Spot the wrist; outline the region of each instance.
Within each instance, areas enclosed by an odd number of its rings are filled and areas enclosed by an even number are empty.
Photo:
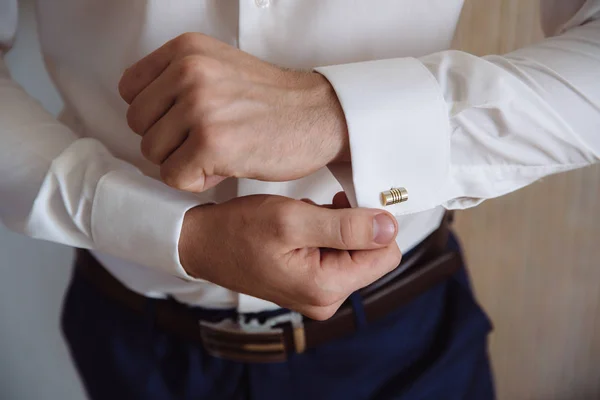
[[[330,128],[335,139],[336,147],[336,152],[330,163],[339,162],[350,162],[350,145],[348,129],[346,118],[342,107],[336,92],[330,82],[326,78],[319,74],[324,80],[326,87],[326,102],[332,124]]]
[[[310,113],[317,109],[322,110],[323,118],[320,119],[320,126],[318,130],[318,135],[329,134],[330,140],[320,141],[325,145],[330,147],[327,151],[330,155],[328,164],[338,162],[350,162],[350,152],[348,128],[344,112],[336,92],[332,85],[326,77],[316,72],[312,72],[308,74],[309,80],[308,91],[309,95],[308,108]]]

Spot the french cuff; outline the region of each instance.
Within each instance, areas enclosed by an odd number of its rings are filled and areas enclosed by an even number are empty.
[[[199,281],[187,274],[179,259],[178,245],[184,214],[190,209],[200,204],[194,195],[177,191],[158,181],[133,170],[120,170],[110,172],[102,177],[98,184],[93,202],[91,222],[93,239],[95,243],[95,249],[135,263],[162,271],[186,280]]]
[[[371,208],[384,208],[393,214],[400,215],[422,211],[436,207],[442,203],[442,189],[446,183],[450,168],[450,129],[448,109],[436,80],[420,61],[413,58],[400,58],[316,68],[315,71],[325,76],[335,89],[345,114],[349,133],[352,162],[351,166],[338,164],[329,167],[346,192],[352,205]],[[381,200],[381,193],[392,188],[406,188],[409,201],[384,207]]]

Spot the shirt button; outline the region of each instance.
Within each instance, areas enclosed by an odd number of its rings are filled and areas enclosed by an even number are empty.
[[[270,0],[255,0],[255,3],[257,7],[262,8],[268,8],[270,5]]]

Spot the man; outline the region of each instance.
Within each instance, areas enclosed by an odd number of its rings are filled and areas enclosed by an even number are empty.
[[[58,123],[2,72],[0,90],[0,214],[6,226],[28,235],[89,250],[79,250],[75,274],[65,302],[62,328],[91,399],[283,398],[327,398],[493,399],[486,345],[490,325],[473,298],[444,209],[462,209],[518,189],[544,176],[596,163],[600,153],[600,0],[543,0],[544,31],[557,37],[507,55],[481,58],[448,50],[462,6],[462,0],[369,0],[222,0],[148,1],[48,0],[37,2],[40,38],[47,66],[67,105]],[[0,43],[8,50],[16,29],[16,0],[1,0],[0,5]]]

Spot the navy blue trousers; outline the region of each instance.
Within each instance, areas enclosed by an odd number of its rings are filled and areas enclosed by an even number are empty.
[[[491,328],[489,321],[474,299],[464,267],[449,280],[436,286],[410,303],[375,323],[364,326],[355,334],[299,355],[292,355],[287,362],[275,364],[245,364],[210,357],[198,343],[187,342],[157,329],[153,324],[152,299],[148,303],[148,315],[135,314],[106,297],[90,284],[75,274],[66,296],[62,316],[62,329],[90,399],[158,400],[175,399],[409,399],[457,400],[462,399],[485,400],[495,398],[487,351],[487,336]],[[199,319],[216,320],[234,315],[234,310],[219,311],[194,308]],[[457,241],[452,238],[448,246],[458,249]]]

